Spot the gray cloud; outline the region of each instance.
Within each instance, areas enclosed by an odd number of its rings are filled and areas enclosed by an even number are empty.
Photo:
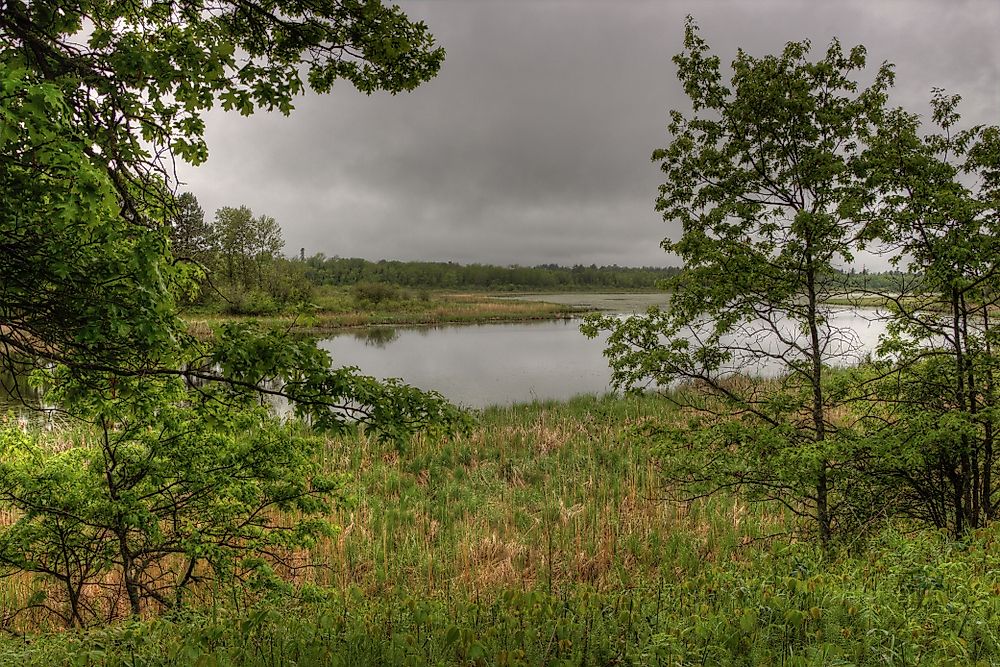
[[[657,244],[676,230],[652,210],[660,174],[648,158],[653,149],[668,142],[665,129],[668,108],[688,109],[669,58],[680,50],[684,15],[691,12],[714,50],[727,62],[739,46],[756,55],[777,51],[786,41],[809,38],[819,51],[836,35],[846,47],[865,43],[873,69],[884,60],[896,63],[898,75],[894,101],[916,111],[925,111],[932,86],[963,94],[963,112],[969,122],[996,122],[1000,101],[1000,55],[995,38],[1000,26],[1000,3],[989,1],[752,2],[409,0],[402,5],[411,17],[425,20],[449,54],[439,77],[407,95],[361,95],[345,84],[328,96],[305,95],[290,117],[262,113],[248,119],[214,110],[207,119],[210,162],[197,169],[184,168],[182,177],[209,213],[222,205],[245,205],[278,218],[290,253],[305,246],[307,254],[510,263],[661,264],[669,261]]]

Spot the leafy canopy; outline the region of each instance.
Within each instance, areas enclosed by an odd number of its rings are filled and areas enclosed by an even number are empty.
[[[997,484],[997,389],[995,379],[998,370],[996,313],[1000,300],[1000,198],[997,190],[1000,159],[1000,127],[981,125],[960,130],[959,97],[935,89],[931,101],[932,131],[922,130],[920,117],[900,109],[892,112],[880,132],[870,141],[867,180],[873,194],[868,231],[888,260],[913,276],[904,287],[886,297],[890,318],[889,333],[880,344],[879,373],[869,387],[879,409],[872,416],[866,444],[876,455],[883,484],[899,497],[899,510],[959,536],[994,521],[1000,510],[1000,488]]]
[[[43,357],[74,365],[134,371],[174,356],[184,340],[175,314],[174,293],[189,280],[189,268],[171,261],[164,228],[176,205],[169,189],[175,157],[197,165],[207,158],[202,112],[216,105],[248,115],[257,109],[291,112],[294,97],[309,88],[324,94],[341,78],[363,91],[407,91],[436,74],[444,55],[422,23],[409,21],[399,9],[374,0],[114,2],[102,0],[74,3],[7,0],[0,15],[0,300],[0,360],[12,367],[20,357]]]
[[[436,74],[444,55],[424,26],[376,0],[115,2],[104,0],[72,3],[7,0],[0,15],[0,337],[0,361],[16,374],[54,361],[83,377],[82,386],[114,395],[114,376],[138,377],[151,372],[171,374],[196,369],[226,368],[237,344],[256,349],[262,339],[285,348],[268,355],[239,354],[249,362],[238,380],[241,390],[268,379],[282,392],[286,378],[297,376],[295,393],[318,410],[322,403],[336,415],[317,415],[318,423],[346,424],[344,404],[360,417],[391,414],[398,418],[391,428],[450,413],[439,396],[425,395],[427,403],[419,407],[418,394],[380,385],[351,371],[330,372],[328,355],[307,351],[283,337],[243,329],[221,332],[215,349],[190,339],[177,315],[176,298],[190,289],[198,271],[191,263],[174,261],[168,239],[173,220],[190,212],[171,195],[173,162],[177,157],[196,165],[207,157],[201,113],[217,104],[247,115],[257,109],[291,111],[294,97],[308,88],[324,94],[341,78],[363,91],[407,91]],[[222,375],[199,371],[201,379],[225,379]]]
[[[207,387],[193,394],[180,378],[161,377],[123,380],[119,386],[126,398],[112,403],[92,401],[88,407],[95,428],[74,430],[59,435],[73,444],[62,448],[7,424],[0,426],[0,502],[16,511],[17,519],[0,529],[0,574],[31,572],[34,604],[67,626],[85,626],[115,617],[117,607],[127,606],[131,612],[176,607],[195,594],[204,595],[204,582],[281,586],[273,570],[298,566],[293,555],[333,529],[325,517],[339,488],[338,479],[319,470],[324,440],[301,433],[294,425],[277,422],[249,393],[239,404],[218,394],[224,386]]]

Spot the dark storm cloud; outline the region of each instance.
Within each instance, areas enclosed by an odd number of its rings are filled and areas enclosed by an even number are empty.
[[[873,69],[884,59],[898,64],[895,102],[923,112],[933,86],[964,94],[963,110],[969,121],[995,123],[1000,101],[996,32],[1000,25],[1000,2],[658,2],[415,0],[402,4],[411,17],[425,20],[449,54],[439,77],[407,95],[364,97],[343,84],[327,97],[305,96],[291,117],[262,113],[249,119],[214,111],[208,118],[209,163],[198,170],[184,170],[184,177],[209,213],[219,206],[245,204],[279,219],[291,253],[304,246],[308,254],[533,264],[546,262],[648,264],[668,262],[657,243],[675,231],[652,208],[660,174],[648,158],[652,150],[667,143],[665,128],[668,108],[688,109],[669,58],[680,49],[684,16],[693,13],[711,47],[728,63],[739,47],[758,55],[777,51],[786,41],[809,38],[818,53],[837,35],[845,47],[865,43]]]

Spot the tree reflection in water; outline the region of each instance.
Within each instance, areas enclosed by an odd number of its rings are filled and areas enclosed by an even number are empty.
[[[383,349],[398,339],[400,335],[398,329],[391,327],[372,327],[352,332],[352,335],[358,340],[364,343],[365,347],[374,347],[379,349]]]
[[[28,380],[27,372],[23,372],[21,368],[13,369],[6,367],[0,367],[0,408],[6,409],[13,408],[36,407],[40,405],[43,392],[41,388],[32,385]]]

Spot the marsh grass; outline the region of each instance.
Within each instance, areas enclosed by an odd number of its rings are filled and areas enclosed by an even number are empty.
[[[754,665],[997,664],[1000,659],[1000,548],[995,530],[956,544],[933,532],[904,533],[888,527],[865,545],[828,553],[785,536],[797,527],[796,519],[777,508],[724,494],[685,505],[666,500],[655,442],[645,435],[658,426],[685,424],[686,416],[656,397],[590,398],[485,410],[471,433],[445,441],[421,437],[396,446],[361,433],[328,442],[321,464],[330,471],[346,471],[349,500],[335,511],[340,532],[299,557],[320,567],[285,573],[297,586],[292,597],[250,597],[224,590],[205,590],[199,603],[167,617],[121,623],[87,633],[61,633],[0,642],[0,664],[165,665]],[[5,586],[3,604],[15,604],[18,592]]]
[[[325,287],[318,291],[312,306],[303,308],[298,312],[250,318],[196,310],[189,312],[185,315],[189,333],[198,337],[210,337],[213,328],[223,323],[243,319],[252,319],[265,324],[289,329],[301,334],[321,334],[344,329],[382,325],[413,325],[458,324],[525,321],[545,319],[569,318],[585,311],[569,305],[494,298],[484,293],[458,293],[435,291],[399,291],[394,298],[375,303],[357,300],[346,288]]]
[[[486,410],[472,434],[443,442],[418,437],[400,449],[361,435],[352,441],[331,443],[325,464],[331,470],[351,470],[354,502],[340,509],[335,521],[344,528],[339,538],[318,546],[314,556],[329,566],[324,583],[376,593],[390,587],[473,595],[509,589],[557,591],[582,584],[599,591],[619,589],[642,581],[676,577],[754,541],[786,518],[726,497],[688,505],[666,501],[656,454],[642,435],[644,422],[681,418],[661,401],[649,397],[599,400],[584,397],[565,404],[543,404]]]

